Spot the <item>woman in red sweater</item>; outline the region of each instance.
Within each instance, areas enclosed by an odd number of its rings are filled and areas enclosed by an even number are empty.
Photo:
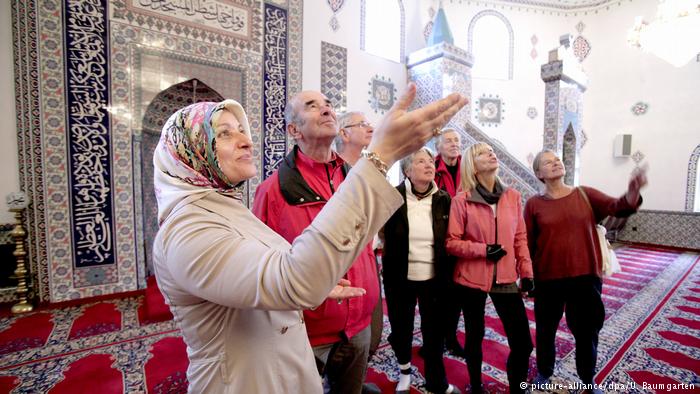
[[[534,173],[545,185],[545,193],[532,197],[527,201],[524,214],[535,277],[535,307],[538,374],[533,383],[545,384],[553,373],[555,358],[555,333],[565,310],[567,323],[575,339],[577,373],[584,384],[593,384],[596,366],[598,334],[604,324],[605,312],[601,297],[602,286],[600,249],[594,224],[608,216],[625,217],[634,213],[641,204],[640,190],[647,182],[644,169],[632,175],[626,194],[619,198],[613,198],[593,188],[587,187],[577,188],[564,184],[565,168],[558,156],[550,150],[545,150],[537,154],[533,162]]]
[[[461,162],[461,191],[452,200],[446,244],[447,252],[458,258],[453,278],[457,285],[457,293],[464,312],[467,335],[465,347],[466,359],[472,389],[471,393],[481,393],[482,342],[485,332],[484,312],[487,295],[491,298],[505,329],[511,351],[507,363],[507,372],[511,394],[525,391],[519,385],[527,379],[529,357],[533,348],[524,304],[520,293],[532,289],[533,279],[532,266],[526,240],[526,230],[521,211],[521,195],[515,190],[504,186],[497,176],[499,162],[492,148],[484,143],[476,143],[464,152]],[[516,285],[519,277],[522,286]]]

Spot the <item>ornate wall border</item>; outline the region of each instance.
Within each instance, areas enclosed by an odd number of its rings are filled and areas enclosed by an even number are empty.
[[[698,163],[700,159],[700,144],[694,150],[690,157],[688,167],[688,175],[686,188],[685,211],[688,212],[693,212],[696,198],[695,191],[697,186],[696,184],[698,172]]]
[[[510,0],[482,0],[477,3],[482,6],[488,6],[505,10],[516,11],[533,12],[537,14],[546,14],[554,16],[577,16],[582,15],[597,14],[601,11],[607,11],[613,9],[613,6],[618,7],[626,3],[625,1],[617,0],[599,0],[591,2],[573,2],[577,4],[567,4],[563,1],[554,2],[550,1]],[[473,0],[450,0],[451,3],[462,4],[467,3],[468,6],[473,3]],[[626,0],[630,2],[633,0]]]
[[[112,172],[111,176],[115,237],[113,247],[117,255],[115,272],[107,272],[99,266],[80,271],[74,264],[70,221],[66,126],[67,115],[63,31],[63,2],[59,0],[25,1],[17,0],[12,3],[15,68],[15,77],[19,151],[20,185],[32,198],[27,220],[34,285],[42,301],[55,302],[132,290],[144,286],[138,267],[145,264],[142,253],[138,253],[138,232],[143,230],[136,219],[139,213],[135,195],[141,174],[134,172],[133,129],[130,117],[134,109],[134,90],[131,65],[134,46],[164,45],[168,50],[196,60],[223,54],[224,62],[237,55],[246,69],[246,86],[245,100],[255,143],[261,145],[263,124],[278,118],[262,113],[263,71],[262,42],[248,50],[241,50],[238,44],[212,41],[210,35],[188,38],[157,28],[152,29],[127,21],[109,19],[109,80],[110,94],[109,99]],[[286,71],[286,90],[274,96],[283,103],[301,89],[302,0],[275,1],[269,0],[286,13],[288,38],[281,43],[287,49]],[[249,182],[249,197],[260,181],[259,177]],[[257,0],[245,0],[262,11],[265,3]],[[108,1],[92,0],[88,4],[107,5]],[[257,25],[262,38],[262,19]],[[110,0],[109,5],[113,6],[121,0]],[[260,151],[256,160],[262,161]],[[49,200],[44,209],[44,198]]]
[[[41,120],[39,99],[38,40],[37,9],[35,0],[23,1],[17,0],[12,3],[13,45],[15,68],[16,106],[20,189],[27,194],[30,204],[25,216],[27,231],[35,236],[27,239],[27,245],[31,276],[34,289],[40,300],[49,300],[49,278],[47,266],[46,239],[46,226],[43,173]]]
[[[513,77],[514,51],[514,32],[511,24],[507,18],[502,14],[493,10],[484,10],[477,13],[471,20],[468,27],[468,48],[467,52],[473,56],[473,35],[476,23],[482,17],[490,15],[498,17],[503,22],[507,28],[509,36],[508,73],[508,79],[512,81]]]
[[[72,259],[76,268],[73,272],[73,284],[78,287],[117,282],[116,268],[117,254],[112,241],[116,239],[114,214],[116,209],[113,191],[115,186],[112,179],[112,137],[110,133],[110,115],[108,111],[110,91],[110,75],[107,8],[95,3],[68,0],[64,3],[63,12],[64,29],[63,35],[66,58],[65,84],[67,111],[66,117],[67,157],[67,169],[69,188],[69,203]]]
[[[260,146],[263,153],[261,157],[261,175],[263,180],[271,176],[283,159],[287,151],[287,141],[284,116],[284,109],[286,105],[287,89],[287,67],[288,53],[286,44],[288,39],[288,23],[287,10],[278,6],[265,3],[264,8],[264,17],[263,54],[264,59],[263,74],[263,111],[265,115],[263,136]]]
[[[402,0],[395,0],[399,2],[400,12],[400,63],[406,63],[406,44],[405,9]],[[366,4],[367,0],[361,0],[360,25],[360,49],[364,51],[366,42],[365,40],[366,24]]]

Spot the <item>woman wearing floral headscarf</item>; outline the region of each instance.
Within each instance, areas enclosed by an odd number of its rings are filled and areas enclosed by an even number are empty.
[[[255,175],[249,124],[241,105],[231,99],[217,103],[197,103],[178,111],[167,121],[154,154],[155,188],[158,201],[160,228],[154,244],[154,267],[159,286],[169,305],[185,341],[190,362],[187,373],[190,392],[244,393],[301,392],[321,393],[322,388],[300,310],[318,305],[330,294],[342,298],[362,295],[363,289],[335,286],[370,238],[402,202],[401,197],[385,179],[381,170],[407,154],[417,149],[432,136],[432,130],[441,126],[465,104],[466,100],[454,95],[412,112],[405,111],[415,96],[415,86],[411,85],[377,130],[370,146],[374,159],[361,159],[349,174],[342,186],[305,232],[290,244],[252,215],[241,200],[242,183]]]

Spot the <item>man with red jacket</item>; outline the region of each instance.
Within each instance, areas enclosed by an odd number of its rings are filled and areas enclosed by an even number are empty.
[[[460,174],[461,156],[462,152],[460,135],[456,130],[448,128],[443,130],[442,134],[438,136],[435,144],[438,154],[435,163],[436,170],[435,181],[439,188],[446,191],[453,198],[459,188],[460,180]],[[460,310],[457,300],[453,297],[448,297],[446,301],[445,310],[445,346],[447,350],[458,356],[464,356],[464,351],[458,342],[456,336],[457,328],[459,320]]]
[[[436,172],[435,181],[440,189],[447,191],[450,196],[454,197],[459,186],[460,178],[461,144],[460,136],[456,130],[452,129],[444,129],[441,135],[438,136],[436,142],[436,148],[439,154],[435,160]]]
[[[275,173],[257,187],[252,212],[290,243],[309,225],[344,180],[349,169],[348,164],[331,149],[331,145],[338,132],[338,125],[335,112],[328,98],[318,91],[304,91],[294,96],[285,107],[285,117],[287,132],[296,142],[296,146],[285,158]],[[370,340],[370,323],[373,309],[377,302],[379,292],[377,272],[371,244],[368,244],[345,275],[343,285],[363,289],[367,292],[363,296],[352,298],[337,295],[343,291],[341,286],[337,286],[325,301],[315,309],[303,311],[307,331],[325,387],[333,393],[362,393],[365,378]],[[304,392],[305,388],[300,387],[298,392]]]

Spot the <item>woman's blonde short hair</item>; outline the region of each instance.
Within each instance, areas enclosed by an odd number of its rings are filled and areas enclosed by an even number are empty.
[[[461,159],[460,178],[460,187],[462,191],[467,191],[471,192],[475,188],[478,183],[474,161],[476,157],[492,147],[488,144],[483,142],[479,142],[472,145],[465,150]]]

